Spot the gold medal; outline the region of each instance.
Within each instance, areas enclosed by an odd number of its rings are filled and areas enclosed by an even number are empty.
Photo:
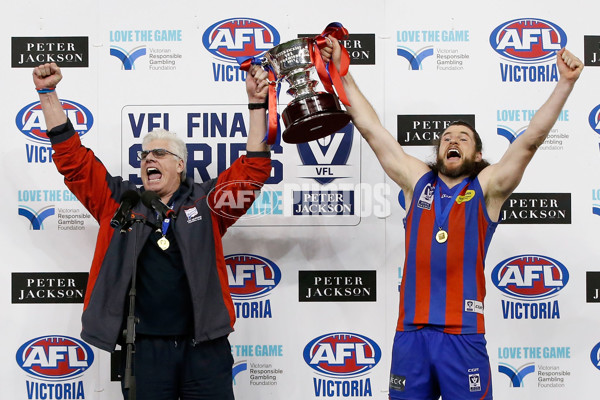
[[[448,236],[447,232],[441,229],[436,233],[436,241],[439,243],[443,243],[447,241]]]
[[[158,245],[163,251],[168,249],[170,245],[170,243],[167,238],[163,236],[157,242]]]

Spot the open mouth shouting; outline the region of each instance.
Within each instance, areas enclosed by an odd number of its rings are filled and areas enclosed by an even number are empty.
[[[160,170],[154,167],[148,167],[146,170],[146,175],[147,173],[149,183],[161,181],[159,180],[162,178],[162,174]]]
[[[446,154],[446,159],[449,160],[456,161],[460,161],[462,157],[462,156],[459,150],[455,148],[449,148]]]

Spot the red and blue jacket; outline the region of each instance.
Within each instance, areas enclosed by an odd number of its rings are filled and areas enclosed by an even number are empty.
[[[113,351],[120,336],[126,301],[134,267],[141,251],[153,228],[145,224],[133,224],[131,231],[122,233],[110,226],[110,222],[119,205],[122,194],[128,190],[144,190],[118,176],[111,176],[91,150],[83,146],[71,123],[68,121],[48,132],[54,152],[53,159],[60,173],[64,176],[65,184],[100,224],[84,302],[81,337],[87,342],[103,350]],[[190,287],[194,322],[194,340],[200,342],[224,336],[232,332],[235,321],[235,310],[230,294],[221,238],[229,227],[251,207],[254,197],[247,194],[252,192],[256,196],[263,183],[269,178],[271,169],[270,157],[240,157],[226,170],[219,174],[218,178],[201,183],[194,183],[192,177],[181,183],[185,192],[178,198],[173,206],[178,223],[174,225],[174,233],[182,256],[184,267]],[[213,189],[222,185],[232,192],[231,198],[248,199],[241,208],[230,202],[222,202],[219,212],[213,212],[218,191]],[[137,216],[146,218],[151,225],[157,222],[155,213],[140,202],[132,211]],[[247,191],[243,196],[238,197],[236,193],[241,190]]]
[[[406,256],[400,291],[399,317],[397,331],[411,331],[427,326],[452,334],[485,333],[483,307],[485,292],[484,262],[489,244],[497,225],[487,214],[484,196],[478,180],[468,178],[450,195],[446,194],[448,209],[442,205],[442,187],[451,192],[436,174],[431,171],[420,178],[416,185],[409,210],[404,222],[406,231],[405,252]],[[440,229],[447,233],[447,240],[441,243],[435,238]],[[448,213],[443,216],[442,209]]]

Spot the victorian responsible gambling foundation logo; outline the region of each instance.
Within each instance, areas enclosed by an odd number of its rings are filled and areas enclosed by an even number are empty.
[[[16,354],[16,361],[20,368],[27,374],[26,383],[27,399],[85,399],[84,387],[82,377],[85,371],[90,368],[94,360],[94,354],[90,346],[78,339],[66,336],[56,335],[48,335],[29,340],[20,347]]]
[[[434,57],[435,61],[426,61],[425,64],[434,64],[436,70],[457,71],[464,70],[470,57],[464,46],[470,42],[470,31],[465,29],[423,29],[419,30],[407,30],[397,31],[396,42],[397,40],[397,55],[407,60],[409,70],[424,70],[424,61],[429,59],[429,57]]]
[[[492,272],[492,282],[508,299],[502,301],[503,319],[560,319],[559,300],[553,299],[566,285],[569,280],[569,274],[567,268],[560,262],[547,256],[537,255],[519,255],[504,260],[495,266]]]
[[[119,46],[111,45],[110,50],[110,55],[116,57],[121,61],[122,65],[122,69],[126,70],[130,70],[135,69],[135,61],[139,58],[146,55],[147,51],[146,46],[144,45],[136,47],[130,50],[127,50]]]
[[[335,332],[322,335],[310,341],[304,348],[303,357],[308,366],[312,368],[319,377],[313,377],[314,396],[329,397],[369,397],[373,396],[371,383],[369,377],[365,375],[371,372],[381,359],[381,350],[375,341],[363,335],[346,332]]]
[[[520,18],[502,23],[491,32],[489,40],[491,46],[503,60],[500,64],[500,74],[503,82],[541,82],[558,81],[558,71],[554,59],[557,52],[567,44],[567,37],[562,28],[552,22],[536,18]]]
[[[272,311],[270,299],[268,297],[271,291],[278,285],[281,280],[281,272],[278,266],[272,261],[260,256],[248,254],[233,254],[225,257],[230,291],[233,300],[237,318],[272,318]]]
[[[535,109],[499,109],[497,112],[497,134],[505,138],[511,143],[518,137],[525,132],[529,125],[528,124],[537,112]],[[538,150],[545,151],[553,150],[564,151],[565,145],[571,135],[559,129],[557,124],[550,132],[545,140]],[[564,109],[560,113],[556,121],[565,122],[569,122],[569,110]]]
[[[280,33],[269,23],[256,19],[240,17],[238,18],[230,18],[216,22],[207,28],[203,34],[202,41],[206,50],[214,56],[218,62],[212,62],[214,82],[220,81],[224,82],[245,81],[246,72],[240,70],[238,60],[241,58],[258,57],[280,43]]]
[[[52,149],[50,145],[50,140],[46,133],[46,123],[42,111],[40,102],[38,101],[29,104],[22,108],[17,114],[15,121],[17,127],[30,143],[26,143],[25,148],[26,159],[28,163],[52,163]],[[85,106],[70,100],[61,99],[60,102],[75,130],[81,136],[85,135],[93,125],[94,119],[92,114]]]
[[[526,376],[534,372],[535,372],[535,365],[532,361],[532,363],[528,363],[517,368],[516,368],[509,364],[505,363],[499,363],[498,370],[501,373],[505,374],[510,380],[510,387],[523,387],[524,383],[523,381]]]
[[[175,70],[184,56],[177,49],[176,44],[183,42],[183,34],[181,29],[118,29],[109,31],[109,40],[111,44],[109,54],[121,61],[121,70],[132,70],[137,69],[136,61],[140,60],[144,61],[143,66],[150,70]]]
[[[43,230],[44,228],[43,222],[47,218],[51,216],[55,215],[55,207],[52,205],[46,206],[37,211],[30,207],[24,205],[20,205],[18,209],[18,215],[22,216],[28,219],[30,223],[29,228],[31,230]]]

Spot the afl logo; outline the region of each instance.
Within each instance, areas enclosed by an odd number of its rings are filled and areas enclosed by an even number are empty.
[[[492,272],[492,281],[496,287],[506,295],[523,300],[539,300],[553,296],[565,287],[569,279],[569,273],[565,266],[558,261],[551,258],[539,255],[521,255],[504,260],[498,264]]]
[[[589,123],[591,127],[596,133],[600,134],[600,105],[598,105],[590,112],[589,119]]]
[[[522,18],[509,21],[500,25],[494,29],[490,36],[490,43],[493,49],[500,55],[513,61],[535,63],[543,61],[553,57],[557,51],[566,46],[567,40],[565,32],[558,26],[551,22],[540,19],[526,18]]]
[[[593,348],[591,352],[590,357],[592,363],[596,368],[600,370],[600,342],[593,347]]]
[[[206,49],[217,58],[226,62],[237,63],[237,57],[255,57],[264,53],[279,44],[280,36],[276,29],[268,23],[259,20],[246,18],[232,18],[217,22],[209,27],[203,34],[203,43]]]
[[[30,340],[21,346],[18,350],[16,356],[16,360],[20,367],[27,373],[35,377],[44,379],[59,380],[69,379],[81,374],[89,368],[92,364],[94,359],[92,348],[82,341],[77,339],[65,336],[46,336]]]
[[[19,111],[15,121],[18,128],[29,140],[43,144],[49,144],[50,141],[46,133],[46,125],[40,103],[39,101],[27,105]],[[90,111],[82,105],[73,101],[61,99],[60,102],[67,116],[70,120],[76,132],[81,136],[87,133],[91,128],[93,124],[93,117]]]
[[[309,342],[304,349],[303,354],[304,359],[307,364],[318,373],[337,378],[353,377],[364,374],[370,371],[381,360],[381,351],[378,345],[372,340],[364,336],[353,333],[343,332],[326,334],[316,338]]]
[[[234,254],[225,257],[227,269],[230,292],[233,299],[240,300],[248,300],[262,297],[266,295],[279,284],[281,277],[281,272],[275,263],[263,257],[249,254]]]

